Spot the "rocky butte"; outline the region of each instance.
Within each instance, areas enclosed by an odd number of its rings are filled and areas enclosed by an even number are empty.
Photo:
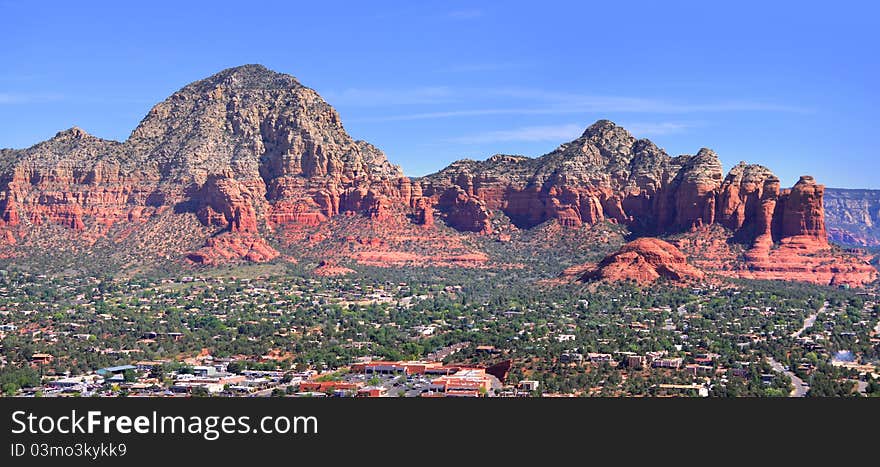
[[[644,237],[635,240],[625,245],[618,251],[606,257],[595,268],[590,268],[580,276],[580,280],[585,281],[599,280],[610,281],[633,281],[643,284],[653,282],[661,278],[683,283],[697,281],[703,279],[706,274],[687,263],[687,257],[673,245],[660,239]]]
[[[484,161],[461,160],[433,175],[411,180],[376,147],[348,136],[336,111],[315,92],[290,75],[273,72],[257,64],[228,69],[188,85],[153,107],[125,142],[103,140],[74,127],[27,149],[0,151],[0,256],[21,257],[49,249],[54,256],[86,252],[97,245],[127,264],[155,257],[193,265],[245,261],[295,260],[294,254],[328,260],[321,271],[348,272],[338,261],[382,265],[482,267],[497,260],[480,251],[479,238],[496,235],[500,219],[522,230],[552,222],[568,229],[581,229],[607,222],[623,225],[636,236],[674,236],[676,245],[692,257],[701,256],[707,244],[716,245],[705,271],[740,277],[795,279],[828,284],[860,284],[874,280],[877,274],[864,260],[831,248],[826,237],[823,203],[824,187],[807,176],[790,189],[782,189],[778,179],[764,166],[741,164],[725,175],[717,155],[711,150],[671,157],[647,139],[638,139],[610,121],[602,120],[588,127],[580,137],[539,158],[497,154]]]

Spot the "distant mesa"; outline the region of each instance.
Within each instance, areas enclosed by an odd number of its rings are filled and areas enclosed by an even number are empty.
[[[846,246],[867,247],[880,247],[880,190],[854,189],[841,189],[827,188],[825,191],[824,204],[825,215],[830,241]]]

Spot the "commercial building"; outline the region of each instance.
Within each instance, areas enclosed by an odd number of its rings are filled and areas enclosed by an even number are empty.
[[[469,368],[464,368],[451,375],[444,375],[433,380],[429,386],[429,390],[443,393],[447,396],[455,396],[476,397],[482,395],[488,395],[497,379],[493,376],[486,373],[485,369]]]
[[[453,373],[459,370],[459,367],[447,367],[439,362],[409,361],[372,361],[355,363],[351,367],[351,371],[356,373],[375,374],[404,374],[408,375],[417,374],[437,374],[444,375]]]

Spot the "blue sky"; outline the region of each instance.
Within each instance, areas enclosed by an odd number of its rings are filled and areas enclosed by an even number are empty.
[[[868,2],[710,2],[706,1],[582,2],[438,2],[223,2],[40,2],[0,0],[0,147],[27,147],[75,124],[100,137],[124,140],[152,105],[188,83],[235,65],[255,62],[292,75],[319,92],[338,109],[348,132],[380,147],[410,175],[423,175],[464,157],[483,159],[497,152],[538,156],[579,135],[585,127],[601,117],[613,120],[640,137],[648,137],[672,155],[695,152],[703,146],[716,149],[727,169],[741,160],[768,165],[790,186],[802,174],[812,174],[828,186],[880,188],[880,159],[876,153],[880,72],[876,23],[880,7]]]

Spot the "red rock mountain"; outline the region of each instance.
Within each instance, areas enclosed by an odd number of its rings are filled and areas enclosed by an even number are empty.
[[[495,155],[485,161],[462,160],[420,180],[424,195],[431,198],[446,215],[449,224],[461,230],[491,233],[493,215],[503,215],[520,228],[529,228],[552,219],[565,226],[578,227],[607,221],[625,225],[637,235],[657,235],[687,233],[698,238],[714,226],[723,228],[728,240],[746,246],[747,254],[738,255],[725,245],[717,249],[726,262],[736,264],[725,269],[727,275],[760,279],[792,279],[817,283],[858,285],[876,280],[877,272],[865,260],[831,248],[827,240],[823,204],[824,186],[817,184],[812,176],[803,176],[792,189],[781,189],[779,179],[766,167],[741,162],[724,177],[720,160],[713,151],[703,148],[695,155],[670,156],[647,139],[637,140],[624,129],[607,120],[600,120],[585,130],[582,136],[546,155],[534,159],[521,156]],[[719,272],[718,261],[707,263],[704,269]],[[704,250],[694,249],[693,254],[703,254]]]
[[[678,282],[687,282],[699,280],[704,277],[704,273],[698,269],[688,264],[686,256],[673,245],[657,238],[644,237],[635,240],[625,245],[618,251],[606,257],[595,267],[587,270],[579,278],[583,281],[591,281],[595,280],[614,281],[628,280],[644,284],[652,282],[662,278]]]
[[[0,207],[5,242],[10,245],[36,225],[57,224],[81,233],[88,242],[109,233],[113,225],[145,223],[167,211],[192,212],[211,234],[202,248],[187,255],[193,262],[210,263],[237,258],[263,262],[279,255],[264,239],[261,230],[296,224],[316,224],[344,212],[358,213],[380,220],[388,217],[391,206],[412,206],[427,224],[432,219],[400,168],[389,163],[382,152],[366,142],[353,140],[344,130],[337,112],[316,93],[291,76],[272,72],[257,64],[227,69],[207,79],[190,84],[153,108],[125,142],[120,143],[96,138],[75,127],[57,134],[53,139],[24,150],[3,150]]]
[[[768,246],[786,244],[811,251],[827,250],[822,201],[824,188],[806,176],[791,190],[780,190],[778,179],[763,166],[739,164],[725,178],[718,156],[706,148],[696,154],[671,157],[648,140],[638,140],[610,121],[597,121],[578,138],[539,158],[497,155],[485,161],[458,161],[436,174],[411,181],[376,147],[348,136],[336,111],[315,92],[292,77],[255,64],[228,69],[188,85],[153,107],[124,143],[100,139],[74,127],[28,149],[0,151],[0,256],[7,257],[42,253],[56,258],[75,253],[113,252],[127,266],[152,258],[181,259],[201,265],[240,260],[259,262],[281,259],[280,248],[324,258],[378,265],[427,264],[476,267],[492,262],[469,233],[492,234],[506,219],[519,228],[530,228],[554,219],[562,227],[577,228],[607,221],[624,225],[637,235],[662,235],[697,231],[708,226],[721,226],[740,243],[755,247],[740,263],[766,264]],[[850,264],[853,258],[834,254],[841,264]]]
[[[740,163],[725,178],[720,160],[713,151],[703,148],[695,155],[670,156],[647,139],[638,140],[622,128],[604,119],[587,128],[581,137],[548,154],[535,159],[519,156],[496,155],[485,161],[462,160],[420,180],[424,195],[432,198],[447,215],[450,224],[466,231],[491,232],[492,211],[500,211],[519,227],[528,228],[553,219],[566,226],[592,225],[606,220],[626,225],[636,232],[650,234],[676,233],[718,223],[749,241],[766,234],[777,240],[802,234],[821,241],[826,237],[821,203],[823,187],[814,183],[811,177],[804,177],[794,189],[780,191],[779,180],[765,167]]]

